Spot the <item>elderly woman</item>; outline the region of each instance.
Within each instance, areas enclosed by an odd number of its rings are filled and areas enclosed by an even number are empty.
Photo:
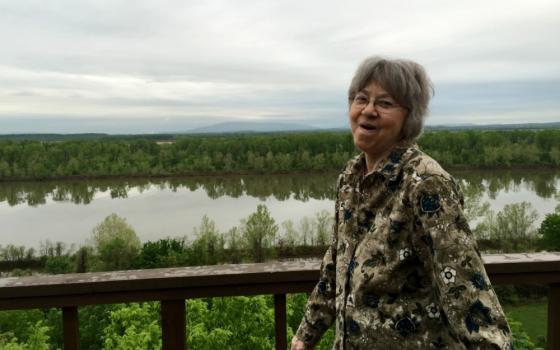
[[[305,315],[292,342],[292,350],[312,349],[333,322],[336,326],[335,349],[513,349],[512,339],[506,319],[485,271],[475,240],[462,213],[463,197],[456,182],[438,163],[421,151],[415,143],[422,130],[432,89],[430,81],[421,65],[410,61],[370,57],[360,65],[349,87],[349,119],[354,143],[363,153],[350,161],[338,178],[334,233],[332,243],[323,259],[319,280],[309,299]]]

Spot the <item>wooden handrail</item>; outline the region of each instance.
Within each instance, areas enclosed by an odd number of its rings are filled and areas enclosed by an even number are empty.
[[[320,260],[300,260],[281,262],[172,268],[42,276],[0,278],[0,310],[55,307],[63,308],[65,350],[78,348],[77,306],[87,305],[149,301],[162,301],[163,349],[184,349],[184,311],[177,312],[178,305],[184,304],[186,298],[268,294],[275,295],[276,349],[286,349],[286,319],[285,294],[311,291],[318,279]],[[551,331],[560,324],[560,252],[544,253],[482,255],[486,269],[493,284],[545,284],[550,286],[548,319],[548,349],[560,349],[560,332]]]

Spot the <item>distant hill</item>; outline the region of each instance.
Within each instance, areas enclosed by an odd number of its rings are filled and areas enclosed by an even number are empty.
[[[132,134],[128,135],[111,134],[101,133],[87,133],[67,134],[45,133],[46,134],[38,133],[31,133],[29,134],[0,134],[0,140],[23,141],[81,141],[88,140],[111,139],[134,139],[155,140],[159,141],[166,140],[170,140],[174,138],[174,134],[140,134],[136,135]]]
[[[185,132],[189,134],[194,133],[234,133],[257,132],[275,132],[298,131],[316,131],[321,129],[304,124],[277,122],[268,122],[265,121],[261,122],[224,122],[204,127],[192,129]]]
[[[219,136],[222,134],[239,133],[252,133],[303,132],[349,132],[349,126],[342,126],[339,128],[330,128],[326,129],[318,128],[303,124],[275,122],[226,122],[181,132],[150,134],[124,134],[88,133],[64,134],[48,133],[42,134],[38,133],[22,134],[0,134],[0,140],[24,141],[22,140],[43,141],[97,140],[100,139],[137,139],[161,141],[169,141],[184,137],[212,135]],[[426,126],[426,131],[450,131],[473,130],[483,131],[486,130],[527,130],[560,129],[560,122],[552,122],[550,123],[501,124],[478,125],[474,124],[448,125],[434,125]]]

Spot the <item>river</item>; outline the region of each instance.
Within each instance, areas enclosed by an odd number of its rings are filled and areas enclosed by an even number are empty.
[[[218,229],[223,232],[234,226],[238,226],[241,220],[255,211],[258,204],[266,204],[277,223],[290,219],[297,225],[303,217],[313,217],[323,209],[331,213],[334,205],[335,173],[325,174],[310,174],[223,176],[192,177],[155,179],[138,179],[84,180],[35,182],[0,182],[0,245],[12,244],[38,248],[41,242],[48,240],[78,246],[86,244],[93,228],[112,212],[124,218],[133,226],[141,241],[155,240],[167,237],[183,237],[192,238],[194,227],[200,224],[202,216],[206,215],[215,222]],[[530,202],[538,214],[537,226],[547,213],[553,212],[560,199],[560,170],[479,171],[452,171],[463,186],[467,201],[472,200],[488,201],[494,211],[502,210],[505,205],[525,201]]]

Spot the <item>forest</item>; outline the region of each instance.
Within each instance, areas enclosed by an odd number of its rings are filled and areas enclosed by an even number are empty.
[[[7,180],[129,176],[164,176],[208,174],[255,173],[280,173],[340,170],[348,159],[357,153],[350,134],[346,132],[310,133],[282,133],[261,135],[197,136],[184,137],[173,141],[158,141],[142,139],[108,139],[52,142],[42,141],[0,141],[0,180]],[[516,167],[560,167],[560,130],[516,130],[512,131],[447,131],[427,132],[419,140],[420,148],[447,167],[509,168]]]

